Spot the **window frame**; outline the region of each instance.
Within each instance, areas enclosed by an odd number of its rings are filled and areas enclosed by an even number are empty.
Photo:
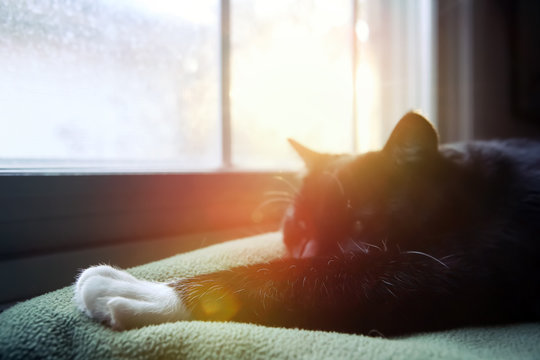
[[[222,168],[212,172],[112,172],[108,170],[60,171],[45,167],[40,171],[25,171],[20,166],[15,169],[0,169],[0,265],[51,254],[70,254],[75,251],[117,245],[122,246],[153,239],[213,232],[224,232],[236,229],[251,229],[249,234],[278,230],[285,208],[284,203],[270,205],[259,214],[260,206],[269,199],[268,191],[285,191],[293,194],[298,183],[297,175],[289,171],[234,171],[231,157],[231,127],[229,89],[230,85],[230,0],[220,0],[221,11],[220,38],[220,91]],[[353,85],[353,113],[351,132],[356,147],[356,87]],[[352,25],[353,64],[357,63],[358,54],[356,32]],[[58,283],[45,286],[33,292],[20,292],[28,296],[59,287]],[[75,276],[71,267],[52,263],[48,266],[65,267],[65,279]],[[352,21],[358,18],[357,0],[352,0]],[[39,276],[46,278],[48,274],[32,274],[32,279],[39,284]],[[356,73],[353,65],[352,74],[355,82]]]
[[[235,228],[250,228],[262,231],[277,230],[286,204],[275,203],[265,206],[265,202],[271,198],[271,191],[294,191],[291,187],[297,177],[291,172],[210,172],[206,173],[193,173],[71,174],[50,173],[34,174],[0,174],[0,239],[0,261],[54,252],[143,240],[168,236],[227,230]]]

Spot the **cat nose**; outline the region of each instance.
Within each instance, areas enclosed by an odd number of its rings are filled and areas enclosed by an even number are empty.
[[[304,258],[309,258],[317,255],[318,248],[316,240],[310,239],[292,249],[291,253],[291,257],[299,259]]]

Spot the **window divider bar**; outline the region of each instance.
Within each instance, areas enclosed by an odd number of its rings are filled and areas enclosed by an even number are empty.
[[[230,106],[230,19],[230,0],[220,0],[220,48],[221,62],[220,71],[221,83],[220,96],[221,118],[221,142],[222,168],[227,169],[232,167],[231,119]]]

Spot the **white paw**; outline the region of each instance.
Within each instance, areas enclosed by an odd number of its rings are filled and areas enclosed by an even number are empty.
[[[82,272],[76,282],[74,300],[78,308],[91,318],[105,323],[118,330],[129,329],[147,325],[180,320],[185,320],[189,319],[189,314],[175,290],[164,283],[151,282],[137,279],[126,272],[104,265],[89,268]]]

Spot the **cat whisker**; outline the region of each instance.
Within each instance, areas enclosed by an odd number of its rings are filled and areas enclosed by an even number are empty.
[[[424,252],[416,251],[405,251],[401,253],[404,254],[414,254],[424,256],[429,258],[437,262],[443,266],[448,269],[450,267],[442,261],[433,256],[428,254]]]
[[[375,329],[371,329],[368,333],[369,336],[377,336],[382,338],[386,338],[386,336],[382,333],[379,331]]]
[[[275,196],[288,198],[292,200],[294,199],[294,194],[291,193],[286,191],[267,191],[263,193],[266,196]]]
[[[323,173],[328,176],[335,181],[342,195],[345,195],[345,193],[343,185],[340,179],[333,173],[327,171]]]
[[[383,248],[384,252],[387,252],[388,251],[387,244],[387,238],[383,239],[381,241]]]
[[[459,255],[463,255],[462,254],[456,253],[454,254],[450,254],[440,258],[441,260],[445,260]]]
[[[284,204],[281,206],[285,207],[289,206],[293,201],[293,199],[281,197],[275,197],[277,198],[272,198],[264,201],[262,202],[257,206],[255,208],[252,212],[252,217],[257,218],[262,217],[263,215],[262,210],[267,207],[274,204]]]
[[[369,252],[369,248],[360,246],[356,241],[352,240],[352,241],[358,249],[364,253],[364,254],[368,254]]]
[[[369,247],[372,247],[377,249],[382,252],[383,251],[379,246],[372,244],[360,241],[359,243],[362,245]]]
[[[264,201],[256,207],[259,210],[271,204],[278,203],[285,203],[288,205],[292,203],[291,199],[279,197],[280,198],[276,197],[277,198],[272,198]]]
[[[397,298],[396,294],[389,288],[387,287],[385,287],[385,290],[391,294],[394,298]]]
[[[297,195],[299,194],[298,187],[293,184],[293,183],[286,179],[281,176],[274,176],[273,178],[277,180],[281,181],[284,183],[292,190],[295,195]]]
[[[329,295],[329,293],[328,288],[327,288],[325,283],[323,282],[322,281],[322,286],[324,289],[326,293],[327,298]]]

